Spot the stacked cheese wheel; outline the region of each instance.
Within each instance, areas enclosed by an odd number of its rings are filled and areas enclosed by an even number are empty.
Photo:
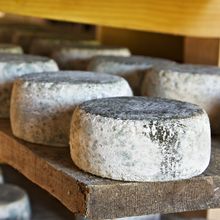
[[[131,96],[132,92],[127,82],[121,77],[104,74],[98,74],[90,72],[64,71],[63,72],[31,74],[20,78],[15,82],[12,95],[11,104],[11,118],[12,130],[15,136],[34,143],[59,146],[68,146],[69,140],[69,131],[72,114],[76,106],[81,103],[88,100],[107,97],[124,96]]]
[[[30,53],[33,54],[48,56],[51,56],[52,52],[55,51],[61,47],[66,46],[71,46],[76,45],[74,46],[85,45],[99,45],[99,41],[89,40],[75,41],[66,39],[52,38],[37,38],[33,40],[30,47]]]
[[[91,71],[99,72],[103,73],[104,72],[110,74],[119,75],[125,78],[129,83],[135,95],[140,95],[141,86],[145,75],[147,71],[148,71],[152,68],[163,65],[164,66],[166,66],[174,64],[174,62],[163,59],[147,57],[137,56],[124,57],[120,56],[97,56],[93,58],[92,58],[88,66],[88,70]]]
[[[160,97],[180,100],[189,102],[197,104],[206,110],[209,116],[211,123],[213,133],[218,134],[220,133],[220,118],[219,114],[220,106],[220,69],[217,67],[209,66],[176,64],[171,66],[161,66],[161,67],[152,69],[148,74],[146,74],[144,82],[142,86],[142,95]]]
[[[21,30],[16,31],[13,36],[12,39],[12,43],[16,44],[21,45],[25,53],[29,53],[30,48],[32,44],[32,41],[37,37],[45,38],[46,37],[53,37],[53,34],[50,33],[50,31],[45,32],[43,29],[36,29],[36,27],[33,27],[33,28]]]
[[[61,69],[82,70],[86,70],[89,62],[90,61],[92,57],[99,55],[106,56],[106,55],[119,56],[130,56],[130,51],[126,48],[109,47],[97,45],[84,46],[82,45],[74,45],[72,46],[60,47],[60,48],[53,52],[52,57],[58,64]]]
[[[22,54],[23,52],[22,48],[20,46],[11,44],[0,44],[0,53],[7,53],[18,54]]]
[[[75,111],[72,119],[70,135],[71,156],[75,164],[81,169],[87,172],[100,176],[118,180],[133,181],[168,181],[189,178],[202,173],[208,165],[210,158],[210,129],[209,120],[204,110],[195,105],[188,103],[170,100],[154,98],[134,97],[120,97],[118,98],[111,98],[92,100],[79,105]]]
[[[47,71],[57,71],[58,69],[57,65],[56,64],[53,60],[47,58],[35,56],[26,55],[4,54],[0,54],[0,107],[1,105],[0,112],[0,118],[5,118],[9,117],[10,101],[11,92],[13,83],[16,78],[25,74],[36,73]]]
[[[28,196],[24,190],[14,185],[8,184],[0,184],[0,219],[6,219],[11,220],[15,219],[30,220],[31,216],[31,213],[30,204]]]

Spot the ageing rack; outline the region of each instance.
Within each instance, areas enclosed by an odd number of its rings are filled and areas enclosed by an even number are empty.
[[[56,198],[73,213],[80,213],[91,219],[106,219],[119,217],[159,213],[167,213],[206,209],[220,207],[220,139],[213,140],[212,153],[212,160],[207,170],[200,176],[187,180],[168,182],[137,183],[114,181],[93,176],[83,172],[76,168],[70,158],[68,148],[54,148],[26,143],[12,136],[9,120],[0,120],[0,161],[9,165],[20,171],[26,177],[39,186],[46,190]],[[37,0],[0,0],[0,11],[15,14],[92,24],[107,27],[100,28],[99,37],[110,30],[110,27],[159,33],[180,35],[183,46],[183,60],[199,63],[219,64],[220,12],[220,4],[218,0],[202,1],[198,0],[192,1],[160,0],[156,1],[150,0],[114,0],[110,1],[96,0]],[[128,30],[124,30],[127,35]],[[138,38],[139,34],[134,36]]]

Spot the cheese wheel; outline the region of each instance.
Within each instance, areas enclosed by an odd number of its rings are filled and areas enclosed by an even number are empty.
[[[57,71],[58,69],[57,64],[52,60],[48,58],[35,56],[26,55],[12,54],[0,54],[0,109],[0,118],[9,118],[10,100],[12,87],[13,83],[16,78],[25,74],[42,72],[47,70],[48,71]]]
[[[79,168],[90,173],[100,176],[117,180],[132,181],[166,181],[184,179],[192,177],[200,174],[205,170],[209,163],[211,146],[210,141],[210,127],[208,118],[204,110],[193,104],[171,100],[155,98],[137,97],[118,97],[88,101],[82,104],[75,110],[71,124],[70,138],[71,154],[72,159]]]
[[[15,36],[17,36],[17,33],[24,32],[32,32],[36,33],[36,31],[42,30],[42,28],[43,26],[32,24],[34,23],[29,24],[25,23],[9,22],[2,23],[1,21],[0,30],[0,42],[5,43],[13,43],[20,45],[22,45],[17,42],[15,43],[14,40]]]
[[[88,40],[76,41],[64,39],[50,38],[36,38],[35,40],[34,38],[31,44],[29,52],[30,54],[34,54],[46,56],[51,56],[52,52],[59,48],[60,47],[66,45],[64,46],[81,45],[99,45],[99,42],[94,40]]]
[[[52,57],[58,64],[61,69],[82,70],[86,70],[89,62],[91,58],[97,55],[100,55],[104,56],[108,55],[117,56],[130,56],[130,52],[127,48],[123,48],[100,46],[96,46],[92,45],[88,46],[83,45],[79,46],[75,45],[76,46],[61,47],[52,53]]]
[[[23,52],[22,48],[20,46],[11,44],[0,44],[0,53],[7,53],[18,54],[22,54]]]
[[[14,220],[15,219],[29,220],[31,216],[31,211],[30,204],[28,196],[25,191],[17,186],[9,184],[0,184],[0,219]]]
[[[106,97],[123,96],[131,96],[132,92],[127,82],[121,77],[104,74],[98,74],[90,72],[70,71],[51,73],[46,73],[24,76],[15,82],[11,102],[11,122],[13,134],[17,137],[30,142],[48,145],[59,146],[69,146],[69,137],[70,123],[73,111],[78,104],[88,100]]]
[[[97,68],[99,71],[101,67],[102,68],[104,69],[105,67],[104,62],[107,66],[105,70],[110,71],[108,66],[110,62],[111,63],[115,64],[118,63],[118,64],[123,63],[129,65],[136,64],[143,65],[141,64],[146,64],[152,66],[165,66],[175,64],[177,63],[174,61],[169,60],[160,58],[149,57],[145,56],[131,56],[127,57],[119,56],[111,56],[105,55],[107,56],[94,56],[89,63],[88,69]]]
[[[163,67],[151,70],[145,77],[142,87],[142,96],[148,96],[168,98],[194,103],[204,108],[208,115],[210,119],[213,134],[220,134],[220,113],[219,115],[220,107],[220,68],[211,66],[177,64],[167,67]]]
[[[149,57],[137,56],[126,57],[116,56],[95,56],[97,57],[93,57],[89,63],[88,68],[89,71],[92,71],[117,75],[119,75],[125,78],[129,83],[135,95],[140,95],[141,93],[141,86],[145,75],[147,71],[151,68],[155,66],[164,65],[171,65],[175,63],[175,62],[163,59]]]
[[[29,53],[30,47],[32,43],[32,42],[37,36],[46,37],[51,34],[49,33],[51,32],[47,32],[42,29],[36,29],[36,30],[31,28],[31,29],[22,29],[15,32],[12,39],[12,43],[16,44],[21,45],[25,53]]]

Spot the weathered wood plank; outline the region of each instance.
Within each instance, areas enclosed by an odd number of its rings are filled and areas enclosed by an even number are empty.
[[[28,193],[30,200],[31,204],[32,216],[31,220],[76,220],[75,215],[68,210],[58,201],[48,193],[47,192],[31,182],[18,172],[12,168],[6,165],[1,165],[2,170],[3,168],[4,178],[5,182],[10,183],[17,185],[21,187]]]
[[[135,2],[131,0],[115,0],[111,1],[95,0],[94,1],[88,0],[27,0],[1,0],[0,9],[1,11],[6,12],[39,17],[71,21],[116,27],[125,28],[155,32],[167,33],[191,36],[220,37],[220,13],[220,2],[216,0],[203,1],[199,0],[189,1],[163,0],[159,0],[155,1],[151,0],[136,0]]]
[[[203,175],[187,180],[168,182],[138,183],[114,181],[97,177],[83,172],[76,168],[72,162],[69,155],[69,149],[63,148],[48,147],[26,143],[17,139],[12,136],[8,120],[0,120],[0,160],[18,170],[29,179],[53,195],[70,210],[75,213],[81,213],[92,219],[106,219],[119,217],[159,213],[171,213],[184,211],[199,210],[217,207],[220,207],[220,141],[213,141],[213,150],[212,161],[208,169]]]
[[[85,203],[84,205],[85,196],[84,192],[81,192],[77,177],[81,175],[79,171],[75,173],[73,178],[71,175],[65,175],[65,173],[61,172],[62,168],[64,170],[68,173],[68,169],[71,169],[71,162],[67,151],[59,148],[46,148],[39,146],[35,145],[31,145],[24,147],[25,143],[12,138],[9,126],[6,125],[9,123],[4,120],[0,122],[1,131],[3,129],[6,133],[1,132],[0,145],[0,161],[1,161],[13,167],[19,171],[35,183],[39,185],[57,198],[73,212],[77,213],[80,212],[85,212]]]

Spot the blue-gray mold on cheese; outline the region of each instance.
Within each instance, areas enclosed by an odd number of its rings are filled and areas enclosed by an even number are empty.
[[[0,184],[0,219],[15,220],[15,219],[30,220],[31,218],[31,211],[30,202],[27,194],[24,190],[17,186],[9,184]]]
[[[89,63],[88,68],[89,71],[92,71],[111,74],[115,75],[119,75],[125,78],[129,83],[135,95],[140,95],[141,93],[141,86],[144,79],[145,75],[150,69],[161,65],[165,66],[174,64],[176,62],[168,60],[157,58],[148,57],[140,56],[132,56],[128,57],[116,56],[95,56],[97,57],[93,57]]]
[[[23,54],[23,50],[21,46],[16,45],[12,44],[0,43],[0,53],[4,53],[17,54]]]
[[[78,106],[74,113],[71,124],[70,139],[71,156],[75,164],[81,169],[87,172],[100,176],[117,180],[132,181],[167,181],[191,178],[202,173],[209,164],[211,147],[210,139],[210,126],[208,117],[204,110],[193,104],[171,100],[155,98],[133,97],[117,97],[88,101]]]
[[[32,40],[29,52],[31,54],[41,55],[50,57],[53,51],[60,48],[62,46],[71,46],[76,45],[74,46],[81,45],[100,45],[100,42],[99,42],[95,40],[74,40],[59,38],[58,37],[52,38],[48,38],[36,37],[36,38]]]
[[[76,84],[104,84],[115,83],[122,79],[121,78],[121,77],[116,76],[112,77],[111,75],[105,74],[97,74],[93,72],[71,71],[58,71],[54,73],[52,72],[46,72],[40,73],[36,75],[31,74],[22,76],[22,77],[18,78],[27,82],[45,83],[49,83],[54,84],[54,85],[63,83]]]
[[[10,105],[10,100],[13,82],[19,77],[25,74],[35,73],[36,74],[40,72],[49,71],[57,71],[58,67],[56,63],[51,59],[44,57],[35,56],[19,54],[0,54],[0,106],[1,104],[0,113],[0,118],[7,118],[9,117]]]
[[[108,46],[96,45],[74,45],[70,46],[62,46],[54,51],[53,52],[51,56],[58,64],[60,68],[60,69],[69,70],[87,70],[90,61],[92,57],[99,55],[105,56],[109,55],[116,56],[123,56],[127,57],[131,55],[131,54],[128,48],[112,47]]]
[[[88,101],[80,105],[81,109],[88,113],[117,119],[126,120],[134,120],[157,119],[161,120],[168,119],[181,119],[196,116],[200,114],[204,114],[204,110],[202,110],[199,106],[189,103],[173,100],[164,99],[160,98],[144,97],[122,97],[118,98],[107,98],[99,100],[93,101]]]
[[[128,57],[118,56],[96,56],[92,58],[89,64],[88,68],[91,69],[95,68],[99,69],[100,68],[95,66],[99,65],[99,63],[101,67],[102,65],[101,63],[112,63],[114,64],[118,63],[122,63],[128,65],[134,65],[134,64],[138,65],[143,65],[143,64],[157,67],[158,65],[161,66],[166,66],[171,64],[175,64],[177,62],[166,59],[150,57],[146,56],[139,56],[133,55]],[[103,64],[103,68],[104,68],[104,64]],[[111,71],[110,69],[109,71]]]
[[[131,89],[126,81],[122,77],[103,74],[99,74],[91,72],[75,71],[58,71],[60,72],[53,73],[47,72],[43,73],[26,75],[17,80],[14,85],[11,101],[11,122],[13,134],[17,137],[33,143],[56,146],[69,146],[69,134],[71,117],[76,106],[85,101],[107,97],[128,96],[133,96]]]
[[[157,68],[150,70],[145,76],[144,81],[142,85],[142,95],[145,96],[159,97],[179,100],[188,102],[193,103],[198,105],[206,111],[210,119],[213,134],[220,134],[220,119],[219,115],[220,97],[220,68],[213,66],[201,65],[176,64],[171,66],[161,66]]]

